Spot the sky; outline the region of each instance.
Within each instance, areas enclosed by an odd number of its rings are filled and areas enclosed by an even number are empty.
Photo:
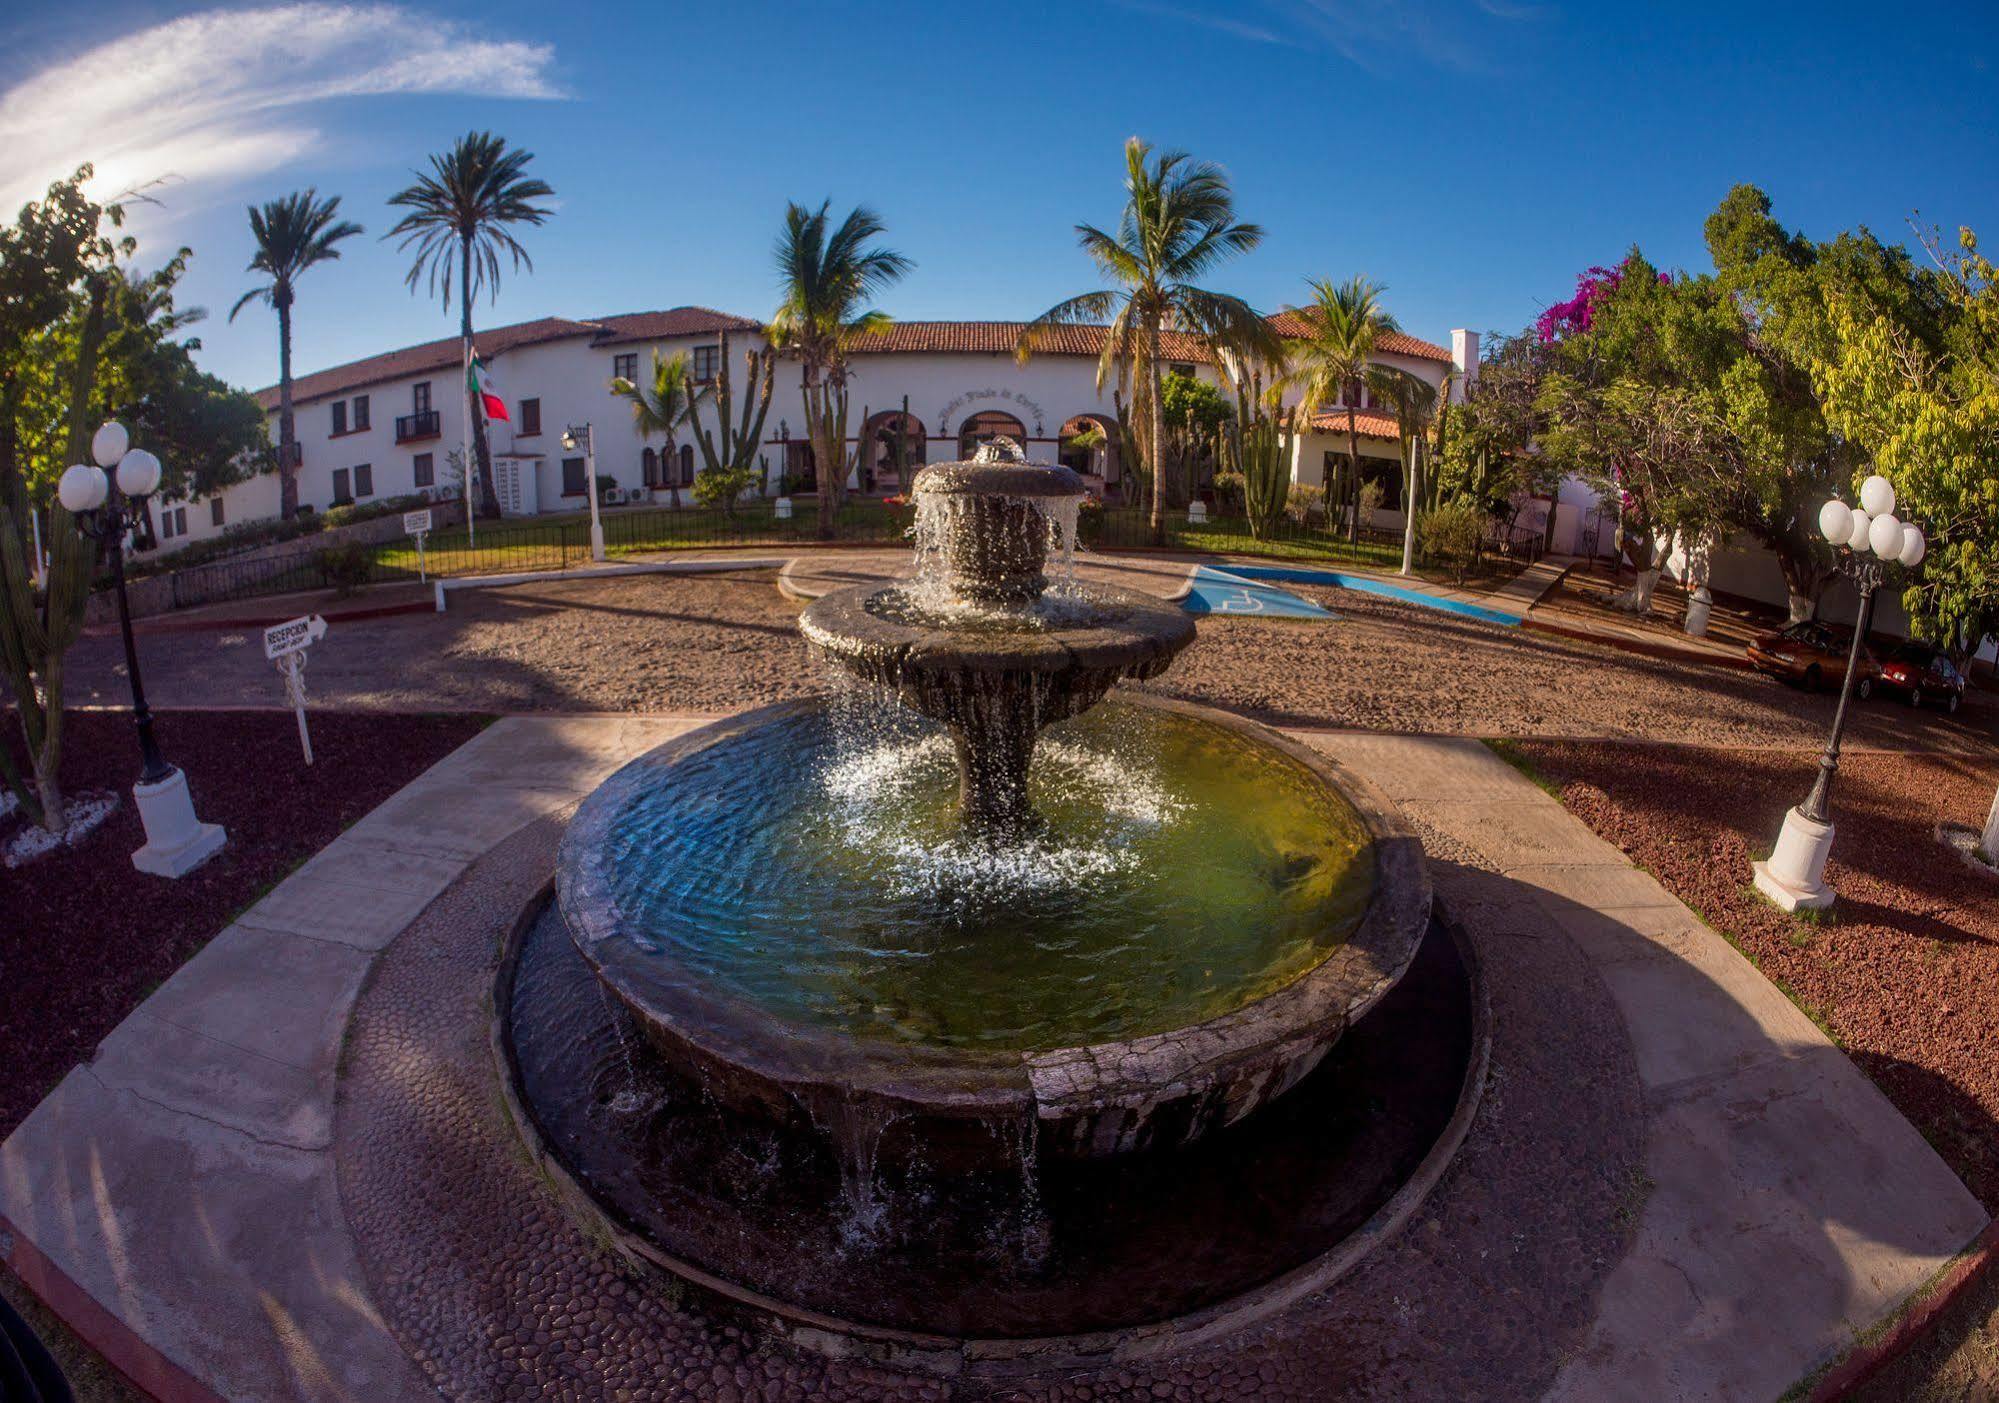
[[[142,266],[193,249],[181,302],[208,307],[199,359],[206,369],[251,389],[276,379],[276,323],[265,308],[226,313],[252,282],[246,205],[311,185],[368,230],[301,282],[294,344],[299,373],[456,331],[435,297],[407,289],[386,201],[430,154],[469,130],[489,129],[535,154],[532,169],[557,190],[553,218],[522,236],[534,259],[474,313],[482,325],[700,304],[760,317],[777,301],[770,248],[787,200],[873,206],[915,271],[882,301],[898,317],[1020,320],[1097,283],[1074,238],[1078,221],[1113,225],[1121,204],[1122,142],[1132,134],[1221,164],[1264,243],[1208,280],[1269,309],[1305,299],[1307,277],[1372,277],[1405,330],[1441,343],[1453,327],[1512,332],[1571,291],[1578,271],[1638,245],[1662,267],[1705,268],[1701,221],[1736,182],[1763,186],[1783,223],[1822,238],[1859,225],[1906,239],[1908,218],[1999,233],[1999,32],[1963,8],[1904,23],[1870,3],[1612,5],[1574,0],[1104,0],[880,3],[428,3],[175,6],[124,0],[17,0],[0,12],[0,209],[10,212],[81,161],[96,162],[101,194],[145,184],[151,201],[132,210]]]

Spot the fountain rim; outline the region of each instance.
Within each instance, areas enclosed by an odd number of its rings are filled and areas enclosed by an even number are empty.
[[[1120,699],[1217,724],[1271,747],[1303,766],[1347,801],[1370,840],[1376,869],[1368,906],[1350,936],[1319,963],[1277,990],[1209,1019],[1127,1039],[1034,1051],[973,1049],[872,1039],[794,1022],[701,978],[664,950],[644,951],[624,931],[609,858],[611,832],[630,801],[657,773],[737,735],[827,706],[821,696],[776,703],[697,727],[628,762],[583,800],[562,839],[556,865],[557,899],[569,936],[601,982],[647,1029],[698,1064],[721,1073],[732,1092],[750,1082],[750,1098],[816,1103],[869,1100],[900,1116],[1056,1120],[1123,1107],[1140,1111],[1168,1092],[1228,1085],[1258,1067],[1314,1045],[1329,1046],[1394,987],[1412,960],[1431,916],[1432,892],[1419,841],[1373,787],[1331,758],[1245,717],[1174,699],[1127,693]]]

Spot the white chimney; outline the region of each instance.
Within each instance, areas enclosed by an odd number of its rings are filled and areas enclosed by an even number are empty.
[[[1459,327],[1451,331],[1451,353],[1454,372],[1456,377],[1452,397],[1454,402],[1463,402],[1469,384],[1478,378],[1480,333]]]

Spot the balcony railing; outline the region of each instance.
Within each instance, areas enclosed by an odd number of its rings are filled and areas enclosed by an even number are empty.
[[[395,437],[397,444],[440,437],[441,428],[439,414],[435,409],[397,417],[395,424]]]

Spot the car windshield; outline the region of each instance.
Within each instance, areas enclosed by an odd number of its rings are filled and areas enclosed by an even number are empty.
[[[1806,644],[1822,650],[1834,650],[1841,646],[1841,640],[1828,626],[1817,621],[1808,620],[1785,627],[1779,635],[1785,639]]]
[[[1904,643],[1896,648],[1891,655],[1895,660],[1926,667],[1930,664],[1935,655],[1933,650],[1923,645],[1915,643]]]

